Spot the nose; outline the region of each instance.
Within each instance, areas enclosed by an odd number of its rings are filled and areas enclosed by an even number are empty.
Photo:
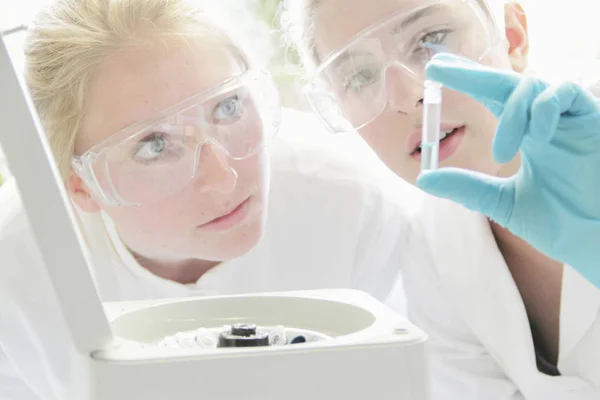
[[[385,73],[385,80],[388,104],[391,109],[401,113],[408,114],[412,112],[422,104],[423,88],[423,82],[420,78],[407,68],[402,65],[394,64],[388,67]]]
[[[224,194],[231,193],[235,188],[237,184],[238,174],[229,164],[228,155],[216,145],[210,142],[206,142],[199,146],[197,152],[198,166],[196,173],[195,185],[198,190],[203,193],[214,191]]]

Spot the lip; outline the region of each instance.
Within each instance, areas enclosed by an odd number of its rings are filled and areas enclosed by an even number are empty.
[[[464,136],[466,128],[465,126],[461,126],[453,129],[457,130],[449,137],[443,141],[439,145],[439,151],[438,155],[439,159],[439,163],[447,159],[454,154],[460,145]],[[411,156],[420,162],[421,158],[421,153],[414,150]],[[417,146],[421,143],[419,142],[416,146]]]
[[[413,132],[408,136],[406,144],[406,151],[409,155],[413,155],[416,151],[417,147],[420,146],[422,138],[422,124],[417,129],[417,130]],[[440,131],[450,131],[459,128],[464,128],[465,125],[459,124],[444,123],[440,125]]]
[[[238,225],[243,222],[248,214],[250,209],[251,197],[249,197],[235,207],[210,221],[197,227],[204,230],[219,231],[226,231]]]

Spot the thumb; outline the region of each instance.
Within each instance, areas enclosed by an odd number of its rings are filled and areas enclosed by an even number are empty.
[[[445,168],[437,170],[424,172],[417,179],[417,186],[426,192],[434,196],[448,199],[460,204],[471,210],[482,213],[497,223],[505,227],[508,223],[514,206],[514,183],[513,179],[493,177],[481,173],[455,168]]]

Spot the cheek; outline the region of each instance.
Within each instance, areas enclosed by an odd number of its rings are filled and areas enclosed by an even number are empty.
[[[182,217],[183,213],[182,208],[174,204],[169,204],[165,201],[152,205],[137,207],[123,208],[123,210],[112,214],[112,216],[116,222],[120,221],[122,225],[134,226],[141,231],[144,231],[148,228],[167,228],[171,225],[176,225],[176,221]]]
[[[407,150],[407,140],[411,126],[408,122],[397,115],[390,115],[382,114],[381,116],[359,131],[360,135],[375,152],[388,168],[392,170],[398,176],[410,182],[414,181],[415,176],[418,172],[418,164],[409,154]]]
[[[394,144],[398,143],[398,136],[393,134],[393,129],[389,129],[392,125],[388,124],[385,118],[380,117],[359,131],[361,136],[383,161],[387,163],[393,159],[395,153],[393,150]]]
[[[504,41],[493,48],[486,57],[482,60],[480,62],[485,65],[501,69],[509,70],[513,69],[510,59],[508,55],[508,42]]]
[[[231,167],[234,168],[238,176],[238,190],[248,190],[254,188],[263,188],[268,180],[269,170],[269,166],[268,157],[264,148],[252,156],[242,160],[231,161]]]
[[[186,217],[184,209],[173,204],[167,204],[165,201],[155,205],[138,207],[125,207],[107,210],[105,211],[114,222],[123,238],[128,244],[149,243],[156,245],[164,244],[161,238],[170,237],[181,234],[182,221]]]
[[[238,189],[243,190],[254,187],[261,187],[265,185],[265,182],[268,178],[268,160],[266,148],[272,139],[273,133],[265,124],[270,122],[264,122],[256,108],[253,104],[252,109],[244,124],[244,135],[247,141],[247,147],[255,150],[254,154],[241,160],[229,160],[230,166],[235,170],[238,175]]]
[[[443,104],[442,119],[448,121],[465,124],[470,128],[471,134],[479,138],[488,138],[491,142],[495,132],[497,121],[493,114],[489,111],[485,105],[465,94],[460,92],[445,89],[442,100]]]

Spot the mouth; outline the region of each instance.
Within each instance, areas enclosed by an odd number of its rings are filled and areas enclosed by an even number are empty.
[[[440,131],[440,144],[445,140],[450,137],[460,129],[461,128],[455,128],[450,130],[444,131]],[[420,142],[416,147],[411,154],[411,155],[416,152],[421,153],[422,149],[421,144]]]
[[[249,197],[234,208],[208,222],[201,225],[198,228],[205,230],[218,231],[223,231],[228,230],[238,225],[243,222],[248,214],[252,197]]]
[[[440,131],[439,154],[439,160],[442,161],[451,156],[457,149],[464,135],[466,126],[462,125],[463,126],[447,127],[443,127]],[[418,136],[413,136],[413,141],[412,150],[410,154],[413,158],[420,160],[422,148],[421,149],[420,133],[419,131]]]

